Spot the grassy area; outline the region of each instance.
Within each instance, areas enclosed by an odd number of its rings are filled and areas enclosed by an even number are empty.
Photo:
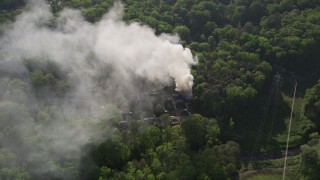
[[[270,106],[266,106],[266,110],[261,112],[260,116],[250,119],[248,118],[241,121],[243,123],[238,123],[235,130],[237,137],[236,141],[240,143],[241,147],[247,154],[251,154],[255,151],[259,154],[278,154],[284,151],[286,146],[287,140],[287,136],[292,102],[293,98],[292,96],[293,92],[286,92],[284,91],[279,94],[271,96]],[[314,123],[308,119],[301,116],[301,112],[303,104],[303,96],[296,96],[293,114],[291,129],[291,133],[290,137],[289,148],[297,148],[308,141],[308,135],[315,127]],[[261,122],[264,122],[261,136],[259,136],[259,128]],[[268,100],[266,97],[266,102]],[[248,129],[253,129],[249,131]]]
[[[259,175],[261,174],[257,175],[256,175],[249,178],[246,180],[282,180],[282,175],[278,174],[265,174]],[[298,177],[292,176],[286,176],[286,179],[295,180],[295,179],[299,179]]]
[[[261,161],[258,162],[262,168],[267,168],[265,167],[272,168],[282,168],[284,165],[284,158],[279,158],[281,159],[276,159]],[[300,160],[300,155],[296,155],[298,156],[291,156],[287,158],[287,166],[296,167],[294,166],[299,166]]]
[[[292,122],[290,139],[289,143],[289,147],[296,147],[304,143],[307,132],[311,129],[314,128],[314,124],[310,120],[303,118],[300,116],[303,102],[303,98],[297,98],[295,99],[295,103],[294,108]],[[289,122],[290,115],[287,116],[284,121],[286,128],[280,133],[275,137],[276,142],[278,142],[280,146],[284,148],[286,145]],[[293,98],[288,96],[284,94],[282,94],[283,100],[291,107]]]
[[[277,159],[272,159],[268,160],[260,161],[255,162],[252,166],[254,169],[282,169],[284,165],[284,158],[281,158]],[[287,158],[287,166],[289,167],[288,170],[289,171],[293,170],[294,171],[299,169],[300,165],[300,155],[295,155],[297,156],[291,156]]]
[[[274,159],[268,160],[258,161],[254,163],[249,163],[245,168],[243,164],[242,174],[241,172],[240,175],[240,179],[246,180],[249,179],[271,179],[269,180],[278,179],[277,177],[282,177],[284,162],[284,158],[280,158],[278,159]],[[300,155],[295,155],[297,156],[292,156],[288,157],[287,162],[287,171],[286,171],[288,179],[297,179],[302,176],[300,176]]]
[[[270,175],[257,175],[250,178],[247,179],[249,180],[282,180],[282,176],[280,175],[274,175],[268,174]]]
[[[283,170],[282,168],[278,168],[276,169],[268,169],[253,171],[250,173],[249,173],[244,176],[240,176],[240,180],[276,180],[280,179],[282,180]],[[303,177],[296,174],[292,172],[292,169],[288,169],[291,171],[287,171],[286,175],[286,179],[295,180],[301,179]]]
[[[261,114],[251,119],[248,118],[241,120],[241,123],[236,124],[236,131],[240,138],[236,140],[241,144],[242,149],[248,151],[248,154],[252,153],[254,148],[255,148],[258,154],[264,154],[279,153],[284,151],[287,143],[287,136],[293,96],[293,84],[288,83],[284,83],[281,93],[270,96],[262,100],[267,103],[264,110],[257,110]],[[305,88],[300,86],[299,92],[297,89],[293,114],[289,147],[298,147],[307,142],[309,133],[311,133],[315,128],[314,123],[301,115],[302,108],[304,99],[303,99]],[[247,129],[253,129],[250,131]]]
[[[240,179],[245,180],[265,180],[263,179],[270,180],[275,180],[280,178],[282,179],[283,168],[284,164],[284,158],[280,158],[278,159],[274,159],[259,161],[252,163],[247,164],[246,167],[243,163],[242,168],[242,173],[240,173]],[[297,156],[292,156],[288,157],[287,162],[286,180],[287,179],[293,180],[298,179],[303,179],[307,178],[305,177],[301,174],[301,159],[300,155],[295,155]],[[311,143],[312,145],[311,147],[317,151],[320,156],[320,141],[319,137],[314,137],[314,141]],[[310,140],[308,144],[310,145]]]

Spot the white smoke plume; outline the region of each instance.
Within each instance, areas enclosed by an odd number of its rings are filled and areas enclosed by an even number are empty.
[[[57,102],[58,106],[53,105],[50,109],[41,110],[41,104],[34,98],[29,97],[38,95],[31,90],[28,94],[29,98],[34,100],[30,103],[37,112],[37,119],[46,119],[47,116],[53,117],[57,120],[40,126],[38,120],[31,115],[24,119],[25,127],[19,130],[19,136],[32,142],[38,142],[28,149],[32,151],[43,152],[44,156],[61,156],[71,159],[79,159],[81,147],[87,144],[93,136],[106,137],[110,133],[107,127],[98,133],[95,128],[103,117],[114,116],[114,106],[124,106],[140,91],[144,88],[156,88],[170,85],[174,79],[177,91],[188,92],[192,91],[193,77],[190,72],[190,66],[196,64],[196,60],[192,55],[190,50],[177,43],[177,37],[172,35],[164,34],[157,36],[152,28],[136,23],[128,24],[122,21],[123,5],[118,1],[99,23],[92,24],[86,21],[78,10],[65,9],[56,17],[50,12],[50,8],[45,2],[38,0],[31,0],[29,6],[0,37],[0,71],[19,74],[28,73],[29,70],[25,67],[26,61],[31,60],[39,64],[46,62],[52,62],[58,66],[60,73],[64,74],[73,84],[73,88],[67,97],[62,101]],[[44,165],[40,165],[44,157],[27,157],[34,160],[36,173],[43,174],[53,171],[57,168]],[[1,146],[10,150],[19,148],[19,143],[8,140],[4,140],[0,138]],[[7,91],[6,99],[3,94],[1,101],[16,99]],[[58,100],[46,96],[51,96],[44,91],[43,96],[54,102]],[[13,104],[0,104],[9,108]],[[47,139],[47,143],[42,143],[43,138]],[[0,118],[0,122],[4,120]]]

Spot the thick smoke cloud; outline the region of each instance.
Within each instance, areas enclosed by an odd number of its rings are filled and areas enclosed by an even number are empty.
[[[0,36],[0,71],[25,76],[30,71],[26,66],[26,62],[31,60],[40,66],[44,63],[52,62],[59,68],[59,72],[72,83],[72,87],[67,96],[62,100],[58,100],[54,97],[50,97],[50,91],[35,92],[30,88],[26,95],[29,108],[34,109],[36,116],[31,113],[20,115],[27,118],[23,119],[24,127],[18,130],[17,136],[29,142],[31,147],[21,148],[42,156],[27,157],[29,161],[33,161],[34,173],[43,174],[56,171],[59,167],[41,164],[47,159],[54,161],[54,157],[78,160],[81,153],[81,147],[94,140],[101,141],[111,135],[106,124],[104,129],[96,130],[97,124],[110,123],[107,119],[115,115],[115,106],[125,108],[128,103],[138,92],[170,85],[174,79],[177,91],[186,92],[191,92],[193,81],[193,77],[190,72],[190,66],[195,64],[196,60],[192,55],[190,50],[178,44],[178,37],[171,35],[164,34],[157,36],[152,28],[135,23],[128,24],[122,21],[123,5],[119,2],[104,16],[100,22],[93,24],[86,22],[78,10],[64,9],[56,18],[50,11],[49,7],[45,2],[33,0],[25,12],[18,16],[13,24]],[[2,148],[12,152],[18,156],[23,156],[24,153],[19,151],[22,145],[17,142],[0,138]],[[6,113],[10,112],[18,116],[17,111],[23,111],[23,105],[17,109],[16,105],[8,103],[0,105],[7,108]],[[8,92],[1,100],[12,101],[18,104],[22,101],[16,99],[12,92]],[[42,109],[39,97],[53,102],[50,109]],[[39,123],[39,119],[45,119],[51,116],[55,121],[43,123]],[[26,79],[23,83],[28,87],[33,87]],[[1,123],[1,129],[7,124]],[[17,120],[11,123],[22,123]],[[6,163],[14,163],[7,160]]]

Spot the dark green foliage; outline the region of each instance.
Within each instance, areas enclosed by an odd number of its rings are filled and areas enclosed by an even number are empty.
[[[302,147],[301,160],[301,169],[304,176],[311,180],[316,179],[318,178],[320,169],[320,162],[319,155],[315,149],[306,145]]]
[[[217,142],[218,137],[220,134],[220,130],[215,120],[205,118],[198,114],[193,114],[184,121],[182,122],[181,127],[186,137],[187,142],[192,150],[196,151],[198,150],[205,145],[212,145]]]
[[[182,128],[186,137],[188,143],[191,149],[196,151],[201,147],[204,145],[205,132],[204,121],[205,121],[204,118],[199,115],[192,115],[186,120],[182,123]]]
[[[183,40],[188,40],[190,35],[190,31],[188,27],[186,26],[185,26],[179,25],[181,26],[176,26],[173,31],[173,32],[178,34]]]
[[[214,179],[226,179],[227,177],[231,177],[235,178],[237,175],[237,170],[239,169],[240,165],[238,159],[237,161],[237,157],[240,151],[239,145],[236,143],[231,141],[219,146],[215,146],[212,148],[207,148],[199,154],[197,161],[197,165],[199,169],[199,178],[202,179],[207,179],[205,178]]]
[[[231,139],[241,144],[242,149],[247,150],[254,145],[260,122],[265,119],[266,124],[262,139],[259,151],[268,152],[277,152],[284,141],[277,140],[286,134],[285,120],[290,112],[290,104],[283,100],[283,96],[289,96],[293,79],[298,79],[299,87],[297,97],[304,98],[302,108],[293,114],[295,119],[311,123],[301,125],[302,132],[294,132],[291,140],[296,145],[303,143],[313,128],[311,121],[320,129],[320,84],[315,82],[319,79],[320,35],[320,5],[318,0],[233,0],[218,0],[214,1],[204,0],[148,0],[144,1],[124,0],[124,11],[123,20],[128,23],[138,22],[154,29],[156,34],[167,33],[178,34],[183,45],[190,48],[200,61],[192,70],[194,77],[193,99],[190,106],[194,114],[176,126],[170,126],[170,116],[166,113],[162,104],[155,104],[154,113],[157,118],[153,125],[135,120],[129,123],[127,129],[116,129],[119,118],[113,121],[112,138],[104,142],[90,144],[87,148],[79,169],[67,163],[51,162],[54,167],[59,167],[61,175],[67,170],[73,179],[79,176],[84,179],[218,179],[237,178],[240,167],[238,159],[240,148],[236,142],[226,142]],[[28,122],[36,121],[43,125],[66,120],[61,107],[57,106],[47,97],[64,98],[77,82],[72,82],[67,75],[60,72],[60,67],[47,61],[38,64],[28,59],[26,65],[28,72],[26,79],[0,78],[0,126],[0,142],[13,141],[23,144],[27,144],[26,140],[19,138],[18,133],[13,124],[18,123],[23,126]],[[98,22],[113,4],[114,0],[69,0],[57,1],[53,0],[50,6],[56,16],[65,7],[80,9],[87,21],[94,23]],[[26,168],[17,164],[13,167],[1,167],[3,161],[23,159],[28,156],[14,157],[0,146],[0,179],[40,179]],[[316,179],[319,171],[319,156],[313,147],[302,147],[301,160],[302,172],[307,179]],[[1,0],[0,5],[0,35],[22,10],[18,9],[25,3],[21,0]],[[40,109],[32,109],[29,103],[31,97],[26,96],[31,89],[35,90],[35,98],[41,99]],[[274,82],[273,77],[278,71],[284,78],[284,85],[276,91],[272,91]],[[33,161],[29,160],[27,165],[32,166]],[[27,82],[31,82],[32,87],[26,86]],[[100,128],[105,128],[106,124],[100,124]],[[271,105],[266,106],[269,98]],[[21,147],[21,154],[26,150]],[[277,127],[272,127],[274,121]],[[274,134],[280,134],[277,138]]]
[[[320,89],[320,80],[316,85],[311,88],[307,90],[305,95],[302,113],[302,116],[304,116],[308,118],[315,123],[318,129],[320,129]]]
[[[206,178],[213,179],[226,179],[227,177],[226,171],[225,170],[218,161],[218,156],[214,150],[215,149],[206,149],[199,155],[198,164],[200,174],[199,179],[208,179]]]
[[[92,148],[92,158],[93,156],[95,162],[99,167],[104,165],[111,168],[116,169],[122,169],[123,166],[128,159],[130,155],[130,151],[128,147],[122,143],[110,140],[107,141]]]

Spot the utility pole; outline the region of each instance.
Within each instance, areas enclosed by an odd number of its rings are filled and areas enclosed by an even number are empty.
[[[287,161],[288,149],[290,136],[291,126],[293,113],[295,98],[297,85],[297,81],[295,81],[294,92],[293,98],[291,111],[289,123],[288,133],[287,140],[286,148],[285,157],[284,165],[283,176],[283,180],[285,180],[286,170]]]

